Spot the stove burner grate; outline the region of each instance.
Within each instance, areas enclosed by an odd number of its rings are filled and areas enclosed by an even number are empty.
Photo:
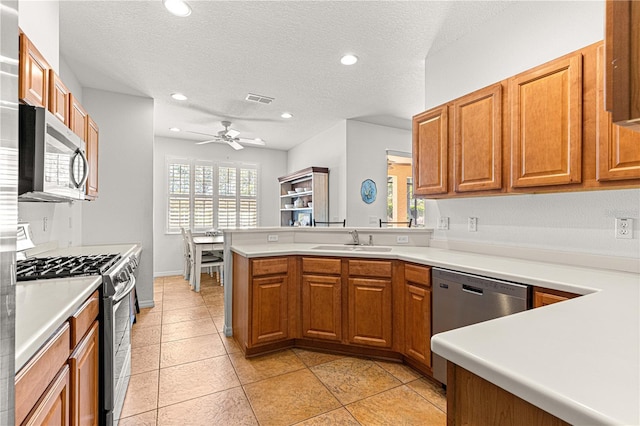
[[[60,256],[53,257],[33,258],[17,261],[17,281],[23,281],[40,279],[63,278],[96,275],[104,275],[120,258],[120,254],[109,254],[105,255]]]

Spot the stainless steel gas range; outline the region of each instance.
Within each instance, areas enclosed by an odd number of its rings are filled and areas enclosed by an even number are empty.
[[[119,253],[113,253],[34,257],[17,261],[17,280],[22,281],[77,277],[96,275],[102,275],[100,319],[100,404],[99,411],[101,419],[95,419],[102,425],[116,425],[119,419],[127,389],[131,370],[131,326],[135,319],[135,289],[137,270],[141,253],[141,247],[137,246],[133,251],[128,251],[124,257]],[[101,250],[97,248],[90,251]]]

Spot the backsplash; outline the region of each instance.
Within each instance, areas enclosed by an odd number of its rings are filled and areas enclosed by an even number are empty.
[[[82,217],[82,202],[66,203],[28,202],[18,202],[18,221],[30,223],[31,235],[34,244],[39,245],[53,242],[57,243],[57,247],[65,247],[78,245],[81,243]]]

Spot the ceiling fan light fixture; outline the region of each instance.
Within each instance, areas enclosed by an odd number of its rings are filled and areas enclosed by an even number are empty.
[[[181,17],[186,17],[191,14],[192,10],[188,3],[183,0],[162,0],[165,7],[169,12],[176,16]]]
[[[183,93],[175,92],[177,93],[172,93],[171,96],[174,100],[182,101],[186,101],[188,99],[186,95],[182,94]]]
[[[340,60],[343,65],[353,65],[358,61],[358,57],[352,54],[346,54]]]
[[[287,112],[283,112],[281,115],[282,118],[289,119],[293,117],[293,115],[291,113]]]

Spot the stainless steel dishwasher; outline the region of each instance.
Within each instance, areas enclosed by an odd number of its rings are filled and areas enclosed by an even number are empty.
[[[432,272],[433,298],[433,314],[432,333],[435,334],[526,310],[530,307],[530,297],[531,291],[529,286],[511,282],[433,267]],[[433,353],[433,368],[434,378],[446,385],[446,360]]]

